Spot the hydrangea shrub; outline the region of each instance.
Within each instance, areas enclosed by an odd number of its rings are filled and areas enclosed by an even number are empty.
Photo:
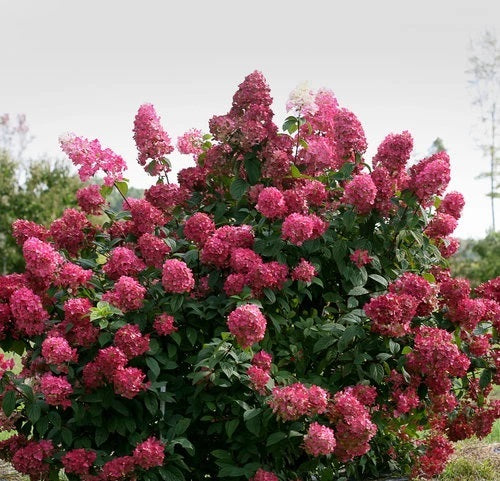
[[[367,142],[360,121],[326,89],[315,92],[302,85],[293,92],[286,107],[291,111],[281,132],[274,123],[269,89],[261,73],[253,72],[240,84],[228,113],[209,120],[210,135],[193,128],[177,140],[177,151],[193,157],[195,165],[179,171],[178,184],[169,182],[170,163],[167,157],[175,148],[152,105],[141,105],[133,126],[139,162],[156,180],[141,199],[126,198],[125,160],[99,143],[69,133],[61,138],[61,147],[78,168],[83,181],[102,171],[106,179],[102,189],[90,184],[78,193],[79,209],[68,209],[46,229],[27,220],[15,221],[13,231],[26,259],[26,273],[0,276],[0,345],[4,351],[22,355],[22,371],[13,373],[13,360],[0,356],[2,429],[14,429],[17,434],[0,443],[0,454],[33,479],[56,479],[62,468],[70,480],[111,481],[120,479],[163,480],[250,479],[254,481],[340,480],[365,479],[395,472],[430,478],[442,470],[452,450],[451,441],[488,433],[500,410],[499,404],[487,400],[493,382],[499,383],[500,278],[494,279],[472,291],[467,280],[451,277],[446,260],[459,246],[452,235],[464,203],[459,192],[445,193],[450,179],[450,160],[444,151],[409,165],[413,142],[408,132],[386,136],[369,165],[364,158]],[[110,211],[105,199],[114,187],[124,196],[123,211]]]

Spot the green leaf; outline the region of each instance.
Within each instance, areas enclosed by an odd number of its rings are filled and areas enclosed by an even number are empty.
[[[264,294],[271,304],[274,304],[276,301],[276,297],[273,291],[269,288],[266,288],[263,290]]]
[[[230,189],[230,193],[233,198],[233,199],[238,200],[243,196],[249,187],[249,184],[244,180],[240,178],[235,178],[231,184]]]
[[[157,396],[151,393],[147,393],[149,394],[144,397],[144,403],[147,410],[153,415],[157,414],[158,408],[158,401]]]
[[[316,353],[324,350],[328,348],[335,343],[336,339],[335,339],[331,337],[323,337],[319,339],[318,339],[314,345],[313,349],[313,353]]]
[[[123,180],[121,181],[116,181],[114,184],[121,195],[125,197],[128,192],[128,185],[127,181]]]
[[[239,424],[239,419],[233,419],[225,422],[225,430],[227,435],[229,439],[231,439],[234,432]]]
[[[32,424],[34,424],[40,419],[41,415],[41,404],[37,402],[34,402],[29,405],[26,410],[26,413],[28,417]]]
[[[425,279],[429,282],[435,284],[436,282],[436,280],[432,273],[423,273],[422,276]]]
[[[403,355],[410,354],[408,353],[412,352],[412,348],[409,346],[405,346],[404,348],[403,346],[402,353]]]
[[[64,427],[63,427],[61,431],[61,436],[63,441],[67,446],[71,446],[73,439],[73,435],[71,431],[68,428]]]
[[[483,389],[484,389],[491,383],[492,379],[492,373],[491,369],[484,369],[482,373],[481,374],[479,381],[479,386]]]
[[[352,288],[348,293],[349,296],[358,296],[363,295],[369,293],[369,292],[366,288],[359,286]]]
[[[101,195],[104,197],[105,197],[109,196],[112,192],[113,189],[112,186],[102,185],[100,191]]]
[[[190,419],[186,418],[180,418],[182,419],[178,420],[175,426],[175,433],[177,436],[183,434],[188,428],[190,424]]]
[[[14,410],[16,406],[16,395],[15,391],[8,391],[4,396],[2,403],[2,407],[4,412],[7,417],[11,415]]]
[[[283,126],[283,131],[288,131],[289,134],[292,134],[297,131],[298,127],[299,119],[294,116],[290,116],[285,119]]]
[[[102,445],[108,438],[109,437],[109,433],[107,429],[100,427],[96,430],[95,436],[95,440],[96,444],[98,447]]]
[[[378,283],[387,288],[388,282],[384,277],[377,274],[370,274],[369,277]]]
[[[245,157],[244,163],[247,174],[248,179],[250,184],[253,185],[259,182],[261,175],[260,161],[253,155]]]
[[[268,437],[266,444],[267,447],[271,446],[281,441],[287,437],[287,434],[283,432],[275,432]]]
[[[294,165],[292,165],[291,168],[291,174],[293,178],[302,178],[303,176],[303,175],[298,168]]]
[[[153,379],[150,380],[156,380],[160,373],[160,367],[158,361],[153,357],[148,356],[147,358],[146,356],[146,363],[152,374]]]
[[[49,426],[49,421],[47,417],[42,415],[36,424],[36,429],[40,436],[43,436],[46,432]]]
[[[399,352],[401,348],[401,346],[396,342],[391,339],[389,339],[389,349],[392,354],[395,354]],[[408,347],[407,345],[406,347]],[[404,352],[403,353],[404,355]]]
[[[381,382],[383,380],[385,373],[384,369],[382,365],[377,363],[378,364],[371,364],[369,368],[369,374],[372,378],[377,384]]]

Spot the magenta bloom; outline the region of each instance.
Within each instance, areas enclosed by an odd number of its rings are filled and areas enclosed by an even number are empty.
[[[102,300],[106,301],[122,310],[123,312],[138,309],[142,306],[146,291],[146,290],[139,282],[132,278],[127,276],[121,276],[114,286],[112,290],[107,292],[102,296]]]
[[[138,368],[132,367],[119,367],[115,373],[113,380],[114,388],[116,393],[126,398],[131,399],[148,388],[149,382],[144,383],[146,375]]]
[[[136,464],[144,469],[149,469],[158,466],[162,466],[165,456],[164,452],[165,446],[161,441],[153,437],[151,437],[136,446],[133,453],[134,460]]]
[[[301,246],[305,241],[314,239],[320,237],[325,232],[328,227],[328,224],[314,214],[308,215],[304,215],[296,213],[292,213],[285,218],[282,225],[282,239],[289,240],[293,245]]]
[[[202,132],[198,129],[190,129],[189,131],[185,132],[182,136],[178,137],[177,144],[178,151],[183,154],[189,155],[190,154],[197,156],[203,152],[202,143],[203,145],[203,137]]]
[[[52,279],[63,262],[62,256],[49,244],[34,237],[31,237],[24,242],[23,249],[23,253],[26,263],[26,269],[35,276],[44,279]]]
[[[64,408],[71,406],[71,401],[69,398],[73,391],[72,387],[65,376],[55,376],[47,372],[41,379],[40,386],[41,391],[45,397],[47,404],[57,406],[61,406]]]
[[[263,215],[271,219],[283,217],[287,212],[288,209],[285,200],[281,191],[274,187],[266,187],[260,192],[257,205],[254,207]]]
[[[97,456],[95,451],[85,449],[81,448],[77,448],[67,452],[61,459],[63,465],[66,472],[69,473],[83,475],[88,474],[90,468],[93,464]]]
[[[400,134],[389,134],[380,145],[376,154],[373,159],[373,165],[375,168],[379,166],[384,167],[391,175],[397,174],[405,168],[406,164],[410,157],[413,146],[413,139],[411,135],[408,131],[405,131]]]
[[[181,293],[190,292],[194,287],[195,283],[192,271],[184,262],[177,259],[167,259],[163,265],[162,284],[166,292],[171,293]]]
[[[267,471],[266,471],[261,468],[259,468],[255,474],[249,481],[279,481],[279,479],[274,473]]]
[[[57,366],[72,362],[76,362],[78,359],[77,351],[75,348],[71,348],[68,342],[65,338],[58,336],[54,337],[47,337],[42,344],[42,355],[48,364],[52,364]]]
[[[353,205],[360,214],[368,214],[373,208],[377,193],[377,189],[370,175],[368,174],[358,174],[348,183],[346,185],[342,201],[347,204]]]
[[[84,182],[91,178],[97,171],[101,170],[106,173],[104,180],[105,184],[109,186],[123,178],[123,171],[126,170],[126,164],[122,157],[116,154],[111,149],[103,149],[97,139],[91,141],[83,137],[79,137],[72,133],[60,136],[60,142],[62,150],[67,154],[75,166],[79,166],[79,173],[80,179]]]
[[[247,374],[250,380],[253,389],[261,395],[265,395],[267,391],[266,385],[270,378],[269,372],[255,365],[251,365],[247,370]]]
[[[308,432],[304,439],[304,448],[307,453],[315,457],[322,455],[332,454],[336,446],[336,442],[333,430],[314,421],[309,427]]]
[[[145,353],[149,350],[149,344],[150,338],[149,334],[143,336],[139,328],[136,324],[126,324],[119,329],[115,334],[114,340],[114,344],[126,355],[128,359],[131,359]]]
[[[123,276],[136,277],[139,272],[145,269],[145,265],[135,254],[132,250],[126,247],[117,247],[111,250],[110,256],[107,262],[103,267],[103,272],[111,279],[116,280]]]
[[[369,254],[368,250],[357,249],[349,257],[352,262],[359,268],[363,267],[365,265],[370,263],[373,259]]]
[[[215,230],[215,225],[212,219],[206,214],[201,212],[197,212],[186,220],[184,227],[184,234],[187,239],[192,241],[199,246],[203,246],[208,238]]]
[[[152,104],[144,104],[140,106],[134,122],[134,138],[139,154],[138,160],[140,164],[144,166],[148,158],[157,162],[162,160],[166,156],[175,150],[171,144],[171,140],[167,133],[163,128],[160,122],[160,118],[157,114]],[[170,168],[166,163],[161,166],[161,170],[168,172]],[[158,171],[151,174],[156,175]]]
[[[316,268],[309,262],[302,258],[298,265],[293,269],[291,277],[295,280],[300,280],[304,282],[311,282],[312,278],[317,274]]]
[[[229,314],[227,322],[230,331],[235,337],[238,343],[242,348],[246,348],[263,339],[265,334],[267,322],[265,318],[256,305],[252,304],[246,304],[237,308]]]
[[[10,308],[16,327],[23,335],[30,336],[42,334],[45,330],[46,322],[49,318],[48,312],[44,309],[40,297],[34,293],[31,289],[23,287],[14,292],[10,298]]]
[[[44,227],[28,220],[18,219],[12,223],[12,234],[15,239],[17,244],[22,246],[28,238],[33,237],[41,240],[42,241],[46,241],[49,236],[48,230]]]
[[[153,327],[158,334],[164,336],[169,335],[178,330],[178,328],[174,325],[175,321],[174,317],[165,313],[156,316]]]
[[[102,213],[102,208],[106,202],[105,198],[101,195],[100,190],[100,186],[96,184],[81,188],[77,191],[76,195],[78,204],[83,211],[88,214],[98,215]]]

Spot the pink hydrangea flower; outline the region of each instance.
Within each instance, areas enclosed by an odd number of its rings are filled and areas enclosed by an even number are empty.
[[[333,430],[316,422],[314,422],[309,426],[307,435],[304,438],[304,450],[309,454],[315,457],[322,455],[327,455],[333,453],[336,446],[336,442]]]
[[[126,247],[116,247],[111,250],[109,259],[103,267],[103,272],[111,279],[116,280],[123,276],[136,277],[139,272],[145,269],[145,265],[136,255],[132,250]]]
[[[272,357],[272,355],[265,351],[261,350],[255,354],[254,355],[252,359],[252,365],[256,366],[266,371],[269,371],[271,367]]]
[[[123,207],[125,209],[129,209],[131,213],[135,232],[141,235],[145,233],[152,233],[157,226],[161,226],[166,223],[166,219],[162,212],[152,204],[145,199],[140,199],[128,198]]]
[[[133,456],[120,456],[122,457],[117,457],[105,463],[102,468],[102,473],[99,479],[104,478],[105,481],[115,481],[127,479],[133,472],[135,468],[135,461]]]
[[[267,322],[265,318],[256,305],[252,304],[246,304],[237,308],[229,314],[227,324],[230,331],[235,337],[238,343],[242,348],[246,348],[263,339],[265,334]]]
[[[97,455],[95,451],[81,448],[77,448],[67,452],[61,459],[63,465],[66,472],[69,473],[79,475],[85,475],[89,473],[89,471],[96,459]]]
[[[442,200],[439,206],[438,211],[448,214],[452,216],[457,220],[460,218],[465,202],[463,195],[460,192],[453,191],[446,194],[446,195]]]
[[[344,108],[336,111],[334,118],[334,137],[336,141],[336,146],[337,156],[341,159],[349,160],[355,153],[363,154],[367,148],[367,143],[363,128],[354,113]]]
[[[190,292],[194,287],[195,283],[192,271],[184,262],[177,259],[167,259],[163,265],[162,278],[162,284],[166,292],[171,293],[181,293]]]
[[[266,395],[267,391],[266,384],[269,382],[270,378],[269,372],[255,365],[251,365],[247,370],[247,374],[250,380],[253,389],[257,392],[262,395]]]
[[[267,471],[266,471],[261,468],[259,468],[253,477],[251,477],[249,481],[279,481],[279,479],[274,473]]]
[[[99,333],[99,329],[92,325],[89,317],[92,304],[87,298],[71,298],[66,301],[63,307],[65,315],[64,321],[58,327],[61,331],[60,335],[64,335],[71,344],[78,346],[89,347],[97,340]]]
[[[136,324],[125,324],[115,332],[114,343],[127,357],[129,359],[139,356],[145,353],[149,350],[149,344],[150,338],[149,334],[143,336],[139,328]]]
[[[26,269],[36,277],[42,278],[52,279],[64,261],[61,255],[49,244],[34,237],[31,237],[26,240],[23,245],[23,253],[26,263]]]
[[[66,249],[71,255],[76,256],[79,250],[84,246],[85,242],[89,237],[89,233],[91,230],[91,225],[85,215],[75,209],[69,208],[64,211],[62,217],[53,221],[49,230],[56,246],[61,249]]]
[[[406,164],[410,157],[413,146],[413,139],[411,135],[408,131],[405,131],[400,134],[389,134],[383,141],[378,148],[377,152],[373,159],[373,165],[375,169],[380,166],[385,168],[391,174],[398,173],[405,169]]]
[[[69,157],[75,166],[80,166],[78,172],[82,182],[89,180],[97,171],[101,170],[106,173],[104,180],[105,184],[109,186],[123,178],[123,171],[126,170],[126,164],[122,157],[116,154],[111,149],[103,149],[97,139],[91,141],[82,137],[77,137],[74,133],[70,133],[61,136],[59,140],[62,149]]]
[[[153,327],[158,334],[164,336],[170,335],[179,329],[174,325],[175,321],[174,317],[165,313],[156,316]]]
[[[215,230],[215,225],[212,219],[206,214],[201,212],[197,212],[186,220],[184,227],[184,235],[186,239],[192,241],[200,247],[204,245],[207,240]]]
[[[49,316],[48,312],[44,309],[40,297],[34,293],[30,288],[23,287],[13,292],[10,298],[10,309],[17,330],[28,337],[41,334],[44,332]]]
[[[353,205],[360,214],[368,214],[373,209],[377,193],[377,189],[370,175],[368,174],[357,174],[351,181],[346,184],[342,202]]]
[[[171,251],[170,246],[162,239],[150,233],[144,233],[139,239],[137,243],[142,256],[145,262],[148,266],[152,266],[158,269],[161,269],[164,263],[166,257]]]
[[[438,212],[436,216],[433,218],[424,231],[427,236],[431,238],[441,238],[446,237],[453,233],[456,228],[458,224],[456,218],[451,215],[442,212]]]
[[[428,316],[436,309],[438,304],[436,295],[437,288],[435,285],[431,285],[426,279],[414,273],[409,272],[405,272],[402,276],[389,285],[389,292],[400,294],[406,294],[411,296],[418,301],[416,315],[419,316]]]
[[[139,368],[131,367],[119,367],[114,374],[113,379],[114,388],[116,393],[128,399],[132,399],[142,391],[146,390],[149,386],[149,382],[144,382],[146,375]]]
[[[190,192],[185,188],[175,184],[164,184],[160,183],[150,187],[150,188],[146,190],[144,194],[147,201],[156,208],[166,212],[172,211],[175,207],[183,205],[190,197]]]
[[[154,437],[150,437],[135,447],[133,454],[134,462],[136,464],[144,469],[148,469],[159,466],[162,466],[165,456],[164,452],[165,446],[160,440]]]
[[[280,190],[274,187],[266,187],[260,192],[256,208],[262,215],[271,219],[283,217],[287,211],[287,206],[284,197]]]
[[[50,373],[47,373],[42,376],[40,383],[40,389],[44,396],[47,404],[55,406],[60,406],[64,408],[71,406],[71,401],[69,397],[73,392],[73,388],[65,376],[55,376]]]
[[[134,138],[139,154],[138,160],[140,165],[145,166],[147,159],[159,162],[174,150],[169,136],[160,123],[160,118],[157,114],[152,104],[144,104],[140,106],[134,122]],[[168,164],[161,164],[162,169],[167,173],[170,169]],[[158,172],[151,174],[155,176]]]
[[[77,191],[76,195],[78,204],[83,211],[88,214],[96,215],[100,215],[102,212],[102,207],[106,204],[106,200],[101,194],[99,185],[94,184],[82,188]]]
[[[18,219],[12,223],[12,234],[17,244],[22,246],[27,239],[31,237],[36,238],[42,241],[47,241],[49,236],[48,230],[44,227],[28,220]]]
[[[132,278],[127,276],[121,276],[110,291],[103,293],[102,300],[106,301],[115,306],[124,312],[138,309],[142,306],[146,292],[146,290],[139,282]]]
[[[76,362],[78,359],[77,349],[71,348],[68,342],[64,337],[58,336],[53,337],[47,337],[42,344],[42,355],[47,363],[57,366],[72,362]]]
[[[291,276],[293,280],[300,280],[304,282],[310,282],[317,273],[316,268],[309,262],[302,258],[299,263],[293,270]]]
[[[113,346],[108,347],[99,350],[94,362],[96,366],[99,370],[108,380],[112,380],[117,370],[124,367],[127,363],[128,359],[125,353],[120,348]]]
[[[292,213],[286,217],[282,225],[282,233],[281,237],[285,240],[289,240],[293,245],[301,246],[305,241],[314,239],[321,236],[325,232],[328,227],[328,224],[314,214],[306,215]]]
[[[282,387],[275,387],[272,392],[272,396],[268,403],[276,415],[285,421],[296,420],[305,415],[309,412],[309,390],[301,383],[295,383],[288,386]]]
[[[369,254],[368,250],[357,249],[349,256],[350,260],[359,268],[363,267],[365,265],[369,264],[373,259]]]
[[[310,89],[307,82],[303,82],[290,92],[286,105],[286,111],[296,110],[302,115],[313,115],[318,111],[318,107],[315,101],[315,96],[314,92]]]
[[[202,145],[203,143],[203,135],[200,129],[190,129],[177,139],[177,146],[179,153],[188,155],[191,154],[195,156],[200,155],[203,151]]]
[[[70,289],[75,290],[79,287],[86,287],[93,275],[93,271],[90,269],[85,269],[75,264],[70,262],[66,262],[60,270],[57,277],[54,279],[53,283],[58,286],[63,287]]]

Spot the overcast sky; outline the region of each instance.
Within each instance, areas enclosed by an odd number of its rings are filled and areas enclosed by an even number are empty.
[[[487,29],[495,31],[500,39],[500,4],[497,0],[343,1],[253,1],[221,0],[204,1],[44,0],[0,0],[0,29],[3,41],[0,51],[0,113],[25,113],[35,138],[27,154],[59,156],[58,135],[67,131],[100,141],[127,159],[132,186],[147,187],[152,180],[138,167],[131,129],[136,111],[143,102],[153,102],[167,131],[174,139],[192,126],[207,131],[210,116],[227,112],[238,84],[254,69],[262,70],[271,87],[276,117],[280,124],[284,118],[286,97],[299,82],[308,81],[312,88],[327,87],[334,91],[341,105],[355,112],[364,127],[369,143],[368,159],[388,133],[409,130],[414,138],[416,155],[424,157],[436,136],[442,137],[452,160],[452,188],[465,194],[467,205],[456,234],[461,237],[483,237],[491,224],[487,180],[473,180],[478,173],[489,169],[489,161],[482,157],[473,136],[477,116],[473,113],[466,75],[469,42]],[[173,156],[176,171],[191,164],[190,158]]]

